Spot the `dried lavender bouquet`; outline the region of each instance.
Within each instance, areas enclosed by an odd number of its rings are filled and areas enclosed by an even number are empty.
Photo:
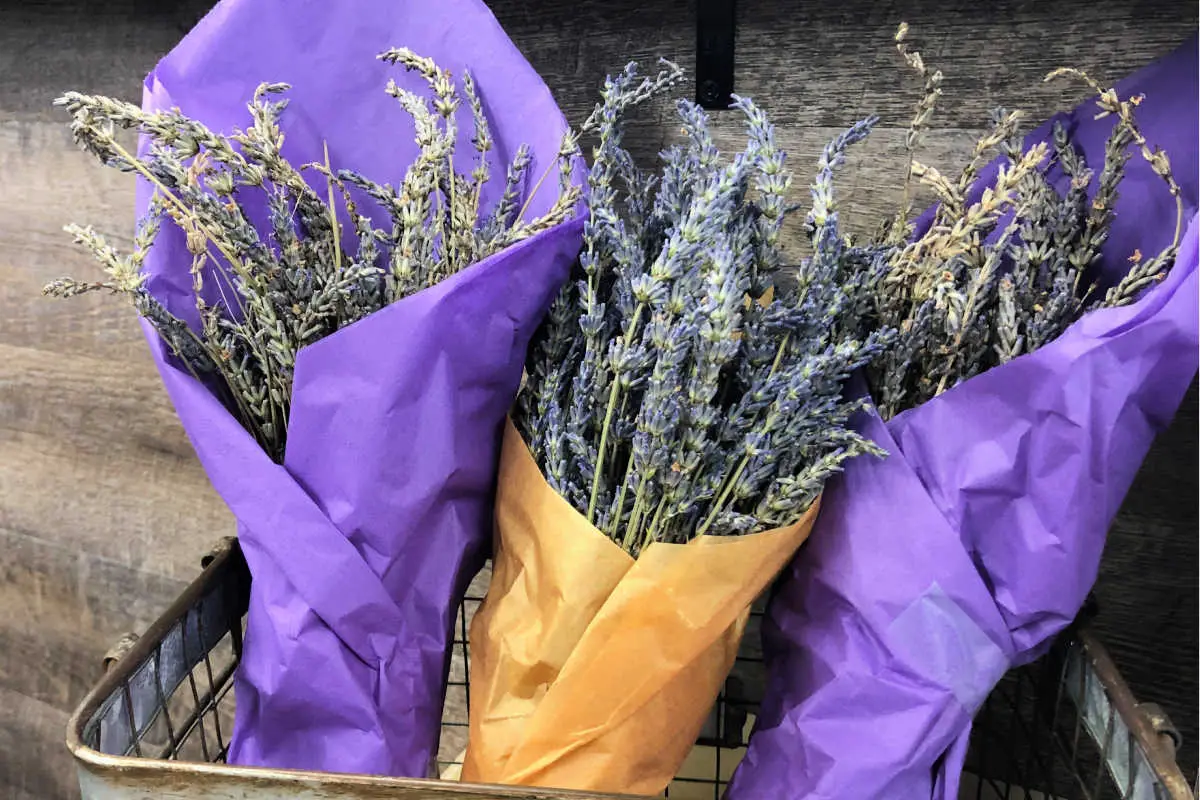
[[[872,362],[867,372],[874,397],[885,420],[920,404],[971,377],[1041,347],[1090,310],[1129,304],[1145,289],[1161,280],[1175,259],[1182,231],[1183,201],[1165,152],[1150,149],[1133,113],[1142,96],[1123,99],[1079,70],[1059,69],[1046,77],[1078,76],[1098,94],[1099,117],[1112,116],[1115,121],[1107,140],[1094,198],[1087,195],[1094,173],[1060,122],[1054,124],[1052,141],[1023,149],[1022,111],[995,110],[990,131],[977,141],[970,161],[954,179],[912,158],[941,94],[941,72],[929,69],[918,52],[907,47],[907,26],[902,25],[896,37],[900,52],[925,83],[906,141],[910,157],[903,207],[881,240],[892,245],[886,277],[872,307],[879,325],[901,332],[896,345]],[[1156,255],[1128,254],[1132,266],[1120,280],[1106,287],[1094,269],[1109,232],[1131,145],[1136,146],[1175,199],[1177,213],[1173,240]],[[915,237],[909,200],[912,177],[934,190],[938,203],[928,223]],[[998,151],[1006,161],[994,180],[973,203],[967,196],[986,161]],[[1071,181],[1062,194],[1049,183],[1044,171],[1056,163]]]
[[[49,293],[74,294],[95,288],[126,294],[140,311],[151,357],[208,479],[236,517],[238,541],[252,576],[246,634],[234,681],[238,701],[227,761],[235,765],[423,778],[434,775],[456,615],[467,587],[487,557],[501,433],[519,385],[527,345],[580,250],[582,169],[562,154],[569,127],[548,88],[480,0],[364,0],[354,5],[314,3],[297,16],[294,2],[223,0],[147,76],[141,107],[75,93],[62,98],[81,146],[137,181],[136,212],[144,220],[132,254],[119,253],[87,228],[77,232],[110,272],[103,284],[59,281]],[[249,128],[232,131],[249,103]],[[565,179],[554,192],[556,167]]]
[[[806,223],[815,253],[785,275],[779,239],[792,177],[766,114],[749,99],[738,97],[734,106],[746,117],[747,146],[725,163],[716,149],[704,110],[685,100],[676,107],[687,141],[662,152],[662,174],[652,176],[638,168],[622,144],[622,107],[634,83],[630,72],[606,86],[588,184],[590,209],[579,280],[563,288],[529,354],[529,376],[514,418],[548,483],[591,522],[635,556],[652,542],[684,542],[701,535],[743,534],[791,524],[812,504],[824,482],[847,459],[876,449],[847,425],[862,402],[842,399],[842,384],[852,372],[883,353],[892,333],[884,327],[866,333],[859,322],[887,263],[888,245],[850,247],[840,233],[831,180],[848,147],[868,135],[874,119],[858,124],[830,143],[821,155]]]
[[[558,294],[527,355],[527,374],[503,448],[498,488],[492,584],[472,624],[471,730],[462,776],[466,780],[651,795],[662,792],[690,750],[733,662],[753,602],[795,553],[814,525],[825,480],[855,456],[881,451],[849,425],[866,401],[843,396],[843,382],[887,347],[891,332],[863,329],[861,318],[887,263],[888,246],[851,247],[841,235],[832,181],[849,147],[867,135],[874,119],[858,124],[827,145],[819,161],[807,223],[814,253],[795,267],[786,267],[780,237],[792,177],[766,114],[746,97],[733,104],[746,123],[746,146],[726,158],[718,151],[705,112],[687,100],[676,106],[684,140],[663,152],[656,175],[640,169],[623,143],[627,106],[675,81],[677,69],[643,79],[634,65],[606,81],[592,122],[596,135],[587,182],[588,214],[576,278]]]
[[[71,128],[77,143],[104,165],[142,176],[157,189],[148,213],[139,223],[132,252],[122,255],[91,227],[67,226],[77,242],[92,252],[109,276],[103,283],[61,278],[47,285],[44,293],[64,298],[98,290],[125,294],[193,375],[206,379],[273,460],[283,460],[296,356],[301,349],[385,307],[426,288],[503,249],[565,221],[573,212],[581,192],[570,180],[571,139],[566,140],[560,163],[559,197],[549,211],[536,219],[524,219],[533,193],[521,205],[531,158],[523,144],[507,169],[503,193],[490,210],[481,209],[480,196],[491,177],[487,158],[494,140],[471,72],[463,70],[461,88],[446,69],[404,47],[381,52],[379,59],[419,75],[429,86],[432,101],[391,81],[386,88],[412,120],[420,155],[411,163],[400,186],[382,185],[351,170],[333,170],[328,160],[295,166],[282,155],[284,135],[280,127],[288,84],[261,83],[248,106],[253,124],[226,136],[176,110],[152,112],[112,98],[70,92],[55,101],[72,115]],[[199,330],[170,311],[147,290],[142,265],[165,216],[186,232]],[[466,175],[454,166],[458,119],[465,104],[473,130],[473,145],[472,170]],[[117,132],[122,129],[137,131],[149,138],[149,152],[138,158],[121,145]],[[358,207],[363,202],[377,203],[391,223],[379,228]],[[265,200],[270,234],[261,236],[249,207]],[[324,196],[304,178],[305,169],[321,173],[328,189]]]
[[[1139,136],[1122,120],[1135,109],[1100,90],[1102,118],[1096,119],[1091,98],[1028,132],[1021,143],[1002,129],[988,137],[965,179],[914,170],[934,183],[940,203],[909,225],[903,212],[888,266],[897,276],[875,302],[901,327],[898,350],[875,362],[870,374],[885,417],[861,415],[862,430],[889,452],[888,458],[858,458],[846,464],[844,479],[828,484],[809,544],[775,583],[763,623],[764,678],[758,722],[726,793],[729,800],[787,797],[954,797],[973,717],[1008,668],[1036,660],[1075,619],[1097,576],[1107,532],[1155,435],[1164,430],[1196,376],[1198,345],[1196,172],[1177,174],[1181,192],[1173,197],[1160,187],[1166,159],[1123,161],[1130,137],[1160,142],[1176,158],[1196,163],[1196,41],[1190,38],[1171,55],[1121,80],[1120,97],[1147,97],[1137,109]],[[1178,240],[1178,254],[1165,276],[1131,306],[1107,309],[1136,291],[1137,276],[1121,282],[1137,249],[1152,254]],[[1021,355],[994,353],[1005,278],[1010,280]],[[1053,170],[1021,163],[1043,141],[1044,159],[1059,159]],[[923,70],[927,101],[936,101],[941,75]],[[1080,171],[1086,163],[1098,172],[1086,192]],[[1182,195],[1187,226],[1179,237],[1178,204]],[[951,389],[926,402],[944,380]],[[996,159],[982,155],[992,148],[1006,148]],[[1118,164],[1126,173],[1116,198]]]

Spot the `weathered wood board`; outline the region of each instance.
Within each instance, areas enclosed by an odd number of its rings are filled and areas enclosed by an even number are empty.
[[[66,715],[96,677],[104,651],[124,631],[141,629],[175,596],[215,539],[232,531],[232,518],[209,486],[161,388],[131,311],[109,297],[82,298],[65,304],[40,298],[42,283],[64,274],[92,275],[95,267],[60,230],[67,221],[89,222],[127,243],[132,223],[132,183],[78,154],[51,99],[69,88],[138,100],[143,76],[206,8],[205,2],[28,0],[0,5],[0,545],[0,797],[52,799],[75,796],[74,771],[62,742]],[[959,165],[993,105],[1027,108],[1036,118],[1076,104],[1085,94],[1073,85],[1040,81],[1045,71],[1065,63],[1083,66],[1106,78],[1117,78],[1165,54],[1197,30],[1196,4],[1165,0],[1068,2],[939,0],[821,3],[743,1],[739,3],[736,88],[769,109],[802,179],[830,134],[870,112],[881,115],[881,128],[852,159],[841,190],[852,227],[897,205],[903,129],[916,88],[890,46],[895,24],[907,19],[928,58],[946,72],[946,102],[928,142],[928,158],[936,165]],[[1113,530],[1098,591],[1104,636],[1139,696],[1162,703],[1183,731],[1186,745],[1179,758],[1194,775],[1196,760],[1197,634],[1197,399],[1194,390],[1148,459]],[[603,75],[633,58],[648,64],[659,54],[692,66],[694,4],[685,0],[493,2],[496,15],[549,83],[573,122],[584,118]],[[631,133],[638,156],[650,159],[672,133],[667,109],[651,112]],[[722,136],[737,134],[736,123],[716,115]]]

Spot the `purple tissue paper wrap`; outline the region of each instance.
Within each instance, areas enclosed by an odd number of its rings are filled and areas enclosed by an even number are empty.
[[[825,489],[821,514],[808,543],[777,582],[763,627],[768,679],[757,727],[727,793],[728,800],[955,800],[973,716],[1005,670],[1038,657],[1079,612],[1096,577],[1107,530],[1156,432],[1167,426],[1197,370],[1197,48],[1195,36],[1178,50],[1117,85],[1120,95],[1146,94],[1137,114],[1149,143],[1167,150],[1184,195],[1184,232],[1177,260],[1166,278],[1129,307],[1092,311],[1043,348],[982,374],[887,422],[863,414],[861,428],[890,453],[886,459],[858,458]],[[1135,248],[1150,256],[1170,242],[1176,227],[1175,205],[1162,182],[1134,152],[1099,268],[1107,282],[1123,273]],[[1098,173],[1112,118],[1096,120],[1093,98],[1059,117]],[[1050,121],[1027,137],[1026,146],[1050,138]],[[1061,191],[1068,181],[1056,165],[1047,174]],[[977,195],[997,174],[993,163],[975,188]]]
[[[578,253],[582,220],[575,219],[520,243],[305,348],[297,356],[284,464],[275,464],[213,395],[170,357],[155,332],[144,324],[166,388],[211,482],[236,516],[240,539],[253,579],[243,657],[235,678],[237,706],[229,763],[414,777],[430,776],[436,757],[452,626],[464,590],[487,554],[502,424],[519,384],[528,341]],[[483,4],[474,0],[344,0],[223,0],[160,62],[145,81],[144,108],[176,107],[223,133],[250,123],[246,105],[260,82],[288,82],[284,154],[294,165],[323,160],[326,144],[333,167],[354,169],[381,183],[399,184],[416,153],[411,120],[385,90],[388,78],[428,97],[422,79],[375,59],[389,47],[406,46],[462,77],[464,67],[472,71],[489,115],[496,144],[482,206],[490,209],[504,186],[504,168],[522,142],[530,146],[535,177],[554,161],[566,123],[549,91]],[[149,290],[184,320],[196,320],[184,236],[167,224],[146,262]],[[552,175],[530,205],[526,219],[542,215],[555,200],[557,179]],[[249,216],[265,222],[263,198],[245,197]],[[460,124],[459,152],[472,154],[470,124]],[[144,181],[138,186],[138,212],[145,211],[152,190]],[[314,172],[313,187],[327,189]]]

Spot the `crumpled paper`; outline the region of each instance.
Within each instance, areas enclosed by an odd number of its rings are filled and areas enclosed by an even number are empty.
[[[512,247],[323,339],[298,353],[284,464],[274,464],[212,394],[169,356],[154,330],[144,325],[167,390],[211,482],[237,518],[239,536],[253,579],[242,661],[235,675],[237,711],[228,760],[232,764],[419,777],[433,774],[454,617],[467,585],[484,559],[491,536],[495,478],[504,420],[519,384],[527,344],[578,251],[583,220],[576,219]],[[483,4],[474,0],[343,0],[223,0],[163,59],[145,81],[144,107],[155,110],[174,106],[221,132],[250,124],[246,106],[259,82],[288,82],[284,156],[296,164],[323,160],[327,144],[330,163],[397,186],[417,152],[410,118],[385,91],[388,79],[428,96],[420,78],[375,60],[388,47],[406,46],[460,75],[469,66],[488,112],[496,145],[481,205],[490,209],[503,187],[504,168],[522,142],[530,145],[533,177],[553,164],[566,123],[549,91]],[[167,224],[146,261],[149,288],[176,316],[196,320],[184,236]],[[542,215],[556,199],[553,179],[531,202],[527,219]],[[249,194],[244,201],[250,218],[263,220],[264,199]],[[460,125],[459,152],[472,153],[469,125]],[[152,189],[140,181],[137,209],[146,210]]]
[[[741,536],[700,536],[686,544],[651,543],[636,559],[598,529],[549,486],[512,423],[506,427],[499,478],[492,580],[486,597],[472,620],[469,740],[462,772],[462,781],[651,795],[662,792],[687,757],[733,663],[753,601],[785,565],[810,532],[818,507],[817,502],[792,526]]]
[[[1095,580],[1107,530],[1156,432],[1166,427],[1197,371],[1197,45],[1195,36],[1180,49],[1117,85],[1120,95],[1146,94],[1136,114],[1149,143],[1167,150],[1183,192],[1185,233],[1176,262],[1165,280],[1130,307],[1093,311],[1044,348],[971,379],[885,424],[876,416],[863,416],[860,428],[892,454],[886,459],[858,458],[826,486],[823,508],[810,540],[775,586],[763,631],[769,678],[757,727],[726,795],[729,800],[955,800],[973,716],[1005,670],[1038,657],[1077,614]],[[1149,256],[1170,242],[1176,226],[1175,203],[1136,152],[1129,163],[1100,270],[1108,283],[1124,272],[1135,249]],[[1096,120],[1092,99],[1060,118],[1092,166],[1099,167],[1112,119]],[[1027,146],[1050,137],[1049,122],[1027,137]],[[996,176],[994,163],[977,184],[976,194]],[[1056,166],[1048,174],[1061,191],[1067,180]]]

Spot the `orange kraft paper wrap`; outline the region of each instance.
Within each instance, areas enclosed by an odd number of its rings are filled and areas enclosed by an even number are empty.
[[[471,659],[469,740],[461,777],[462,781],[650,795],[663,791],[689,753],[733,663],[753,600],[765,589],[808,536],[819,507],[817,503],[793,526],[740,536],[701,536],[686,544],[651,543],[636,560],[592,524],[549,486],[510,420],[504,434],[496,507],[496,530],[492,580],[485,599],[472,621],[469,637]]]

